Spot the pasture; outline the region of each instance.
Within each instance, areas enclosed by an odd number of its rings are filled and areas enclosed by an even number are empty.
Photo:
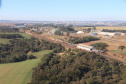
[[[40,61],[40,60],[44,54],[50,53],[52,51],[39,51],[41,52],[30,53],[36,56],[37,58],[38,56],[38,59],[28,60],[20,62],[15,63],[1,64],[0,65],[0,84],[26,84],[30,81],[32,74],[33,68],[37,66],[37,65]]]

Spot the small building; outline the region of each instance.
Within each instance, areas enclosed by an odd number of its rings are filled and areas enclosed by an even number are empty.
[[[93,35],[97,35],[97,33],[93,33]]]
[[[119,32],[99,32],[98,34],[104,35],[115,36],[120,36],[122,34]]]
[[[80,45],[77,45],[77,48],[89,51],[96,50],[96,48],[92,46],[82,44],[78,44]]]
[[[84,32],[82,31],[78,31],[77,34],[84,34]]]

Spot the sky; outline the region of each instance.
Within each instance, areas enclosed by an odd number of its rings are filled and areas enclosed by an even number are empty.
[[[126,21],[126,0],[1,0],[0,13],[0,20],[26,20],[51,21]]]

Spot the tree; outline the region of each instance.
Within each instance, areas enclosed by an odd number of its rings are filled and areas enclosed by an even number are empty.
[[[101,43],[95,43],[90,45],[93,46],[97,49],[105,51],[108,50],[105,48],[109,46],[105,43],[99,42]]]
[[[60,31],[58,30],[57,31],[56,30],[54,34],[56,35],[58,35],[62,36],[64,34]]]
[[[122,52],[126,47],[124,46],[119,46],[118,50],[119,49],[121,49],[121,54]]]
[[[69,36],[69,30],[67,33],[67,36]]]

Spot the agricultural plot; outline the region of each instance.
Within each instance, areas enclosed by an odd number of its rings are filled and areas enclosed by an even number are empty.
[[[39,51],[41,52],[30,53],[38,57],[38,59],[29,60],[21,62],[15,63],[1,64],[0,65],[0,84],[26,84],[30,81],[32,74],[33,69],[32,71],[32,69],[37,66],[37,65],[40,61],[41,57],[45,54],[52,52],[50,51]]]

